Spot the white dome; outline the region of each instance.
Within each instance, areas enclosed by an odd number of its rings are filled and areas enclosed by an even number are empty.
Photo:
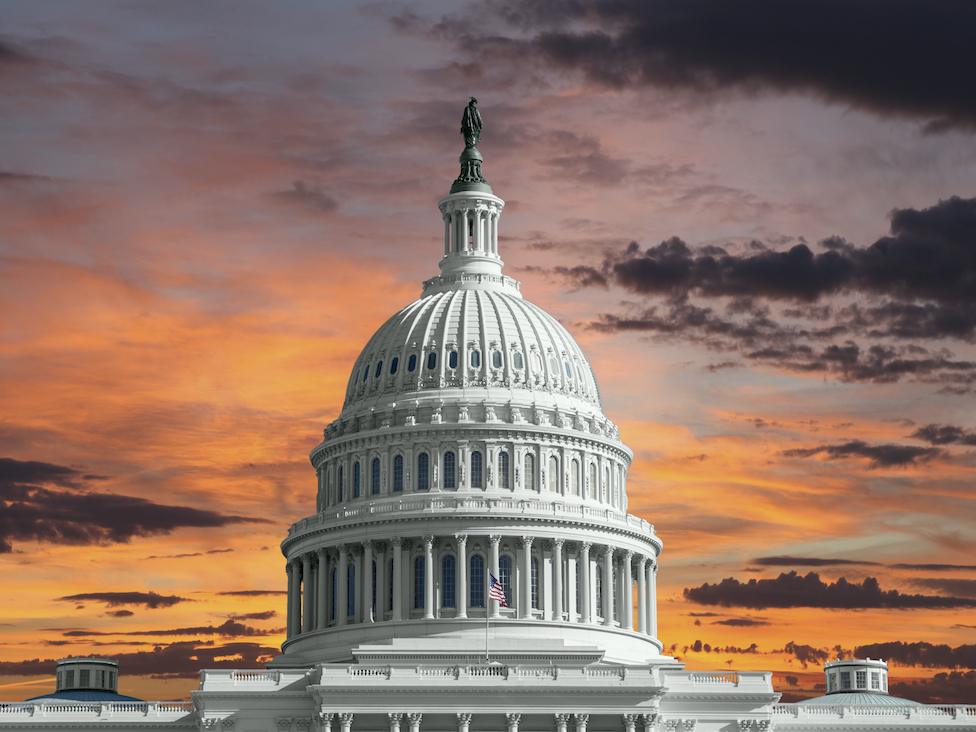
[[[430,282],[423,296],[397,313],[376,331],[356,360],[347,388],[343,416],[382,403],[433,396],[445,398],[445,390],[457,389],[489,391],[497,398],[499,389],[511,392],[507,398],[526,403],[533,402],[601,416],[598,390],[589,362],[571,335],[554,317],[522,298],[513,280],[497,286],[491,277],[474,277],[466,289],[443,289],[442,277]]]

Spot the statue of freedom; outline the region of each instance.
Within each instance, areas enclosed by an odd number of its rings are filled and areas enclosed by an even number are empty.
[[[463,113],[461,125],[461,133],[465,139],[465,148],[471,148],[476,147],[479,141],[482,128],[482,119],[477,106],[477,99],[474,97],[470,97],[469,102]]]

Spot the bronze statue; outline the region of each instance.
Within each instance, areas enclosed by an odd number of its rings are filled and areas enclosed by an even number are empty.
[[[482,119],[477,106],[477,99],[474,97],[470,97],[469,102],[463,113],[461,125],[461,133],[465,139],[465,148],[471,148],[476,147],[479,141],[482,128]]]

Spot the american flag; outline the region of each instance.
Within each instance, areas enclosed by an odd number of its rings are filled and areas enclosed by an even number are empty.
[[[503,585],[492,573],[489,573],[490,583],[488,595],[490,599],[492,599],[499,603],[500,607],[508,607]]]

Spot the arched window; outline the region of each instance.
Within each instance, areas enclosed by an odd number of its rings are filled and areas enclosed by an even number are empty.
[[[526,454],[524,461],[524,485],[526,490],[530,491],[535,490],[535,477],[534,456],[531,454]]]
[[[370,576],[371,598],[372,599],[371,610],[375,614],[377,610],[377,568],[376,561],[372,559],[370,571]]]
[[[503,587],[507,601],[508,606],[514,606],[514,596],[512,593],[512,568],[513,564],[512,557],[506,554],[499,557],[499,580]]]
[[[522,370],[524,367],[524,360],[521,352],[516,351],[512,355],[512,359],[513,365],[516,370]]]
[[[340,465],[338,469],[337,490],[337,501],[341,503],[344,499],[344,491],[345,487],[344,478],[344,471],[343,466]]]
[[[382,360],[379,360],[376,365],[374,373],[374,378],[379,378],[382,372],[383,362]]]
[[[412,373],[412,372],[416,370],[417,362],[417,354],[411,354],[408,359],[408,372]]]
[[[509,455],[507,451],[503,450],[499,452],[498,463],[499,482],[502,489],[507,490],[510,488],[510,474]]]
[[[589,466],[589,477],[588,484],[584,492],[585,493],[584,497],[588,498],[592,498],[597,488],[597,472],[595,464],[591,463]]]
[[[442,559],[442,607],[448,608],[452,608],[456,607],[455,582],[455,557],[450,554],[446,554]]]
[[[485,586],[484,557],[479,554],[473,554],[470,558],[470,596],[469,603],[471,608],[485,608]]]
[[[369,367],[368,363],[364,364],[362,374],[362,382],[364,383],[368,380]]]
[[[571,471],[572,491],[573,495],[579,497],[580,495],[580,465],[578,460],[574,458],[571,464]]]
[[[559,462],[555,456],[550,456],[548,463],[548,488],[550,492],[559,492],[559,486],[560,482],[559,477]]]
[[[330,576],[330,620],[332,621],[336,620],[337,604],[337,579],[336,570],[332,569]]]
[[[572,379],[573,373],[568,360],[564,360],[564,369],[567,379]]]
[[[390,375],[395,375],[398,370],[399,361],[399,357],[394,356],[391,360],[390,365]]]
[[[491,356],[491,363],[492,367],[498,369],[502,367],[503,360],[501,352],[497,350],[493,350]]]
[[[456,350],[451,350],[448,355],[448,366],[452,369],[456,369],[458,364],[458,354]]]
[[[426,452],[422,452],[418,455],[417,464],[417,491],[425,491],[429,490],[429,456]]]
[[[346,610],[347,616],[355,616],[356,601],[355,564],[349,564],[347,568],[347,606]]]
[[[603,483],[601,487],[600,496],[600,500],[605,503],[608,502],[608,492],[609,488],[610,474],[609,467],[605,467],[604,472]]]
[[[402,492],[403,488],[403,456],[398,454],[394,457],[393,466],[393,492]]]
[[[371,462],[371,491],[372,495],[376,495],[380,494],[380,460],[378,457],[374,457]]]
[[[475,369],[480,368],[481,362],[481,356],[480,351],[476,350],[471,350],[469,358],[470,367]]]
[[[358,460],[353,464],[353,497],[356,498],[360,497],[361,493],[361,466]]]
[[[596,615],[602,615],[603,611],[603,572],[598,570],[596,573],[595,589],[595,593]]]
[[[417,556],[414,562],[414,609],[424,609],[425,596],[425,558],[422,556]]]
[[[539,567],[538,558],[534,557],[531,560],[530,582],[531,588],[531,609],[539,609],[538,582],[538,573]]]
[[[456,489],[456,457],[454,451],[446,451],[443,457],[443,489],[450,490]]]
[[[427,360],[427,370],[433,370],[436,368],[437,360],[437,355],[435,351],[431,351],[428,355]]]
[[[471,454],[471,484],[472,488],[483,488],[483,470],[482,453],[479,451],[473,451]]]

